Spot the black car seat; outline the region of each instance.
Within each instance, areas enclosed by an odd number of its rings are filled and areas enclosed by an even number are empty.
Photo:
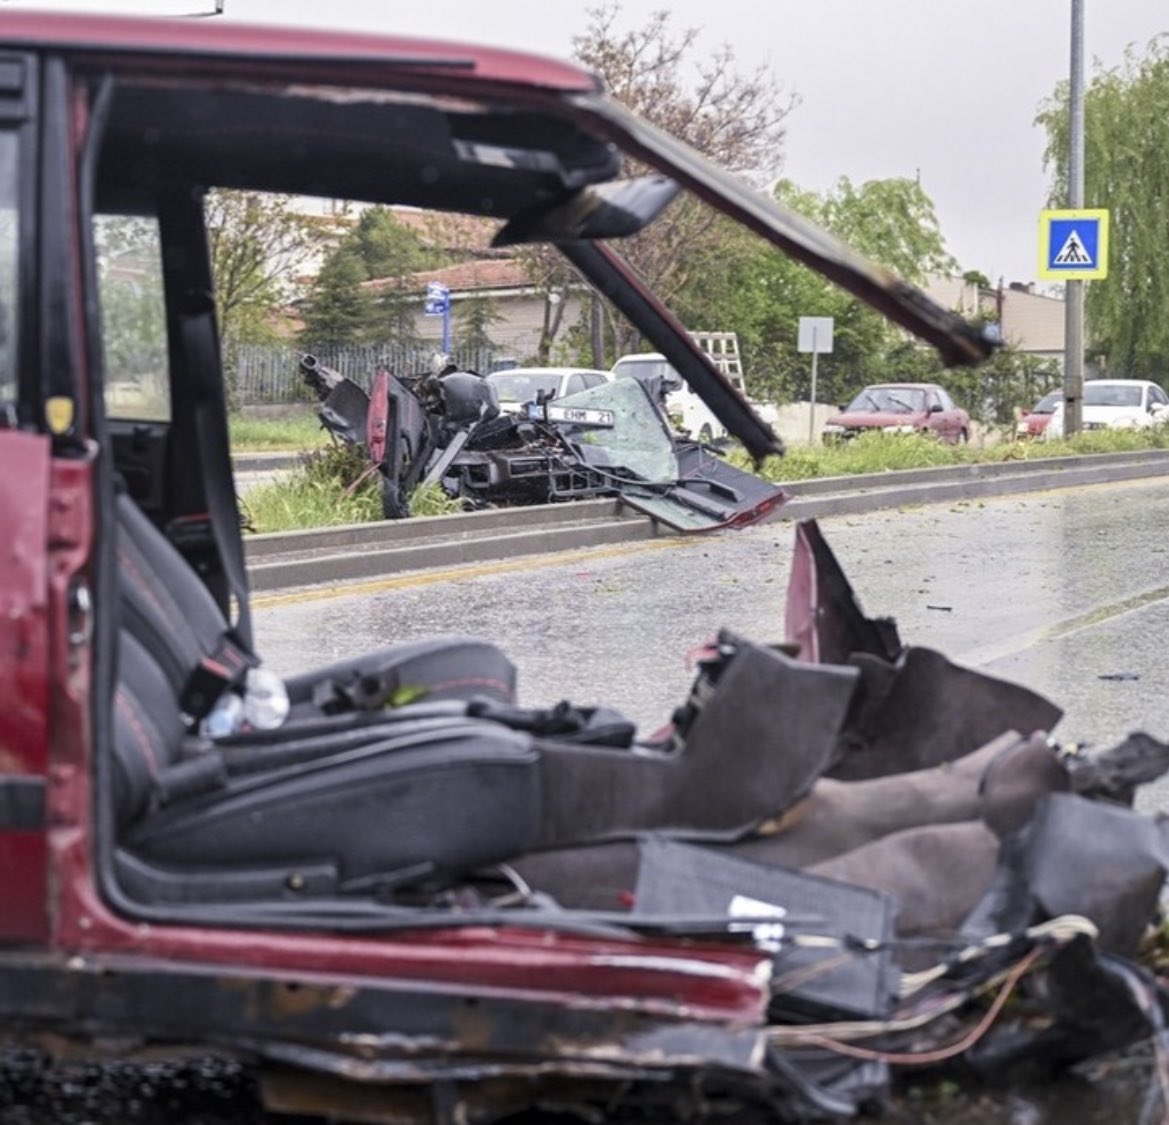
[[[150,901],[213,901],[392,892],[403,886],[440,886],[501,860],[548,847],[655,831],[692,838],[735,839],[806,792],[829,760],[857,678],[854,668],[802,665],[773,651],[724,639],[718,683],[703,683],[676,740],[658,748],[593,737],[588,725],[513,706],[514,667],[493,645],[462,638],[403,644],[290,681],[292,711],[283,726],[213,741],[200,738],[191,717],[192,697],[216,680],[231,684],[233,662],[254,659],[235,642],[217,605],[186,561],[127,496],[117,498],[120,619],[112,783],[120,878],[135,896]],[[385,685],[409,687],[416,700],[400,707],[339,707],[336,687],[370,680],[379,685],[372,698],[386,700]]]
[[[255,659],[236,641],[211,593],[179,553],[126,493],[117,495],[118,542],[117,556],[122,626],[144,646],[164,672],[171,689],[187,706],[187,713],[205,712],[211,700],[190,698],[206,685],[230,683],[241,666]],[[388,698],[411,689],[430,701],[487,697],[508,703],[515,698],[515,670],[511,661],[492,644],[463,637],[397,645],[357,660],[341,662],[286,681],[290,701],[298,718],[306,718],[328,706],[332,697],[322,686],[344,689],[364,677],[378,679]],[[218,663],[225,666],[219,678],[210,671],[201,681],[196,672]]]

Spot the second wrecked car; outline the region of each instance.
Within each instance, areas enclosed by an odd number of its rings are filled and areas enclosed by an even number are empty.
[[[433,372],[404,377],[381,367],[373,373],[369,392],[309,354],[300,360],[303,377],[320,400],[321,423],[337,440],[363,448],[380,482],[383,512],[387,518],[405,518],[414,489],[434,484],[469,508],[552,503],[618,495],[625,504],[678,531],[696,532],[752,524],[772,514],[787,498],[782,488],[723,460],[711,447],[673,432],[655,385],[634,379],[605,380],[566,396],[538,394],[518,411],[501,411],[494,381],[445,363]]]

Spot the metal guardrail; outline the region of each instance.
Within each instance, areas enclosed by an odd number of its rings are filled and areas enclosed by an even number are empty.
[[[406,571],[477,564],[511,558],[668,537],[673,534],[614,498],[381,522],[315,530],[248,536],[245,545],[252,590],[259,593],[324,583],[334,584],[389,577]],[[803,519],[862,513],[882,508],[956,501],[1169,475],[1169,451],[1146,451],[953,466],[796,481],[784,485],[792,498],[776,512],[776,519]],[[243,455],[235,460],[237,472],[279,468],[272,455],[265,455],[262,466]]]

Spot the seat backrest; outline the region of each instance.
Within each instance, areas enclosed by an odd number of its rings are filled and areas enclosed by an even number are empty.
[[[119,636],[119,672],[114,701],[114,750],[113,795],[116,823],[121,828],[141,816],[147,809],[161,774],[177,760],[186,731],[175,693],[161,665],[128,628],[122,627]]]
[[[194,570],[127,494],[117,496],[118,535],[117,540],[118,577],[123,629],[129,631],[161,667],[177,698],[181,696],[193,671],[204,659],[216,653],[228,626],[220,607]]]

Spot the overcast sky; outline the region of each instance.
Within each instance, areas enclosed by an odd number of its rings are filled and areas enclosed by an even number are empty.
[[[1032,280],[1036,274],[1038,213],[1045,204],[1049,178],[1042,165],[1044,134],[1032,124],[1040,103],[1069,72],[1071,0],[623,0],[622,24],[639,27],[653,10],[669,10],[675,28],[700,28],[702,46],[730,44],[743,71],[765,63],[800,104],[789,116],[783,173],[804,187],[823,190],[843,174],[855,180],[916,175],[934,201],[949,248],[964,269],[980,269],[994,280]],[[225,0],[225,19],[373,30],[503,44],[560,56],[570,55],[572,36],[586,27],[586,6],[541,0]],[[1119,63],[1129,43],[1143,50],[1153,36],[1169,33],[1169,0],[1084,0],[1086,71],[1090,78],[1095,59],[1108,68]],[[213,0],[189,0],[190,8],[213,7]]]

